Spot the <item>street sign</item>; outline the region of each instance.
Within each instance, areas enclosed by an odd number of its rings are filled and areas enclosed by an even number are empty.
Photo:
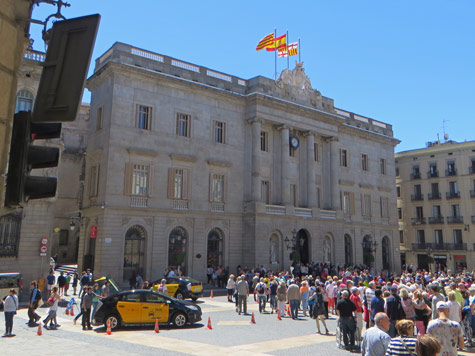
[[[92,225],[90,229],[90,238],[93,239],[97,238],[97,227],[96,225]]]
[[[47,253],[47,249],[48,237],[42,237],[40,241],[41,244],[40,249],[40,256],[42,257],[46,257]]]

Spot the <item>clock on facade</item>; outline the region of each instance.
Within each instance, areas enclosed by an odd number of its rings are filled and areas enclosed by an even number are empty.
[[[297,149],[299,146],[299,141],[298,137],[294,136],[293,136],[291,137],[290,138],[290,144],[293,149]]]

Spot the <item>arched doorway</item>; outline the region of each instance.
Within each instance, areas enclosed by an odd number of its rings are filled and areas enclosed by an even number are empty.
[[[280,266],[281,259],[280,238],[279,234],[277,232],[273,232],[269,240],[269,261],[270,265],[274,267],[276,266]]]
[[[323,244],[323,261],[326,263],[332,263],[333,261],[333,241],[331,236],[327,235],[324,237]]]
[[[215,228],[210,231],[208,235],[207,246],[207,265],[215,267],[223,265],[223,246],[224,234],[219,228]]]
[[[145,228],[139,225],[133,225],[127,230],[125,235],[124,252],[123,275],[123,281],[129,281],[132,276],[137,273],[141,274],[143,277],[144,267],[144,252],[146,236],[147,236]]]
[[[188,240],[188,234],[186,230],[182,227],[175,227],[169,234],[168,262],[168,267],[179,268],[182,273],[186,276],[186,244]]]
[[[300,263],[302,264],[306,264],[310,262],[309,259],[309,237],[307,231],[303,229],[299,230],[296,236],[296,251],[299,253],[300,257]]]
[[[390,269],[390,261],[391,257],[390,250],[390,241],[388,237],[386,235],[382,240],[382,261],[383,269],[389,271]]]
[[[352,265],[353,263],[353,255],[352,251],[353,251],[351,235],[345,234],[344,236],[344,240],[345,260],[345,265]]]
[[[373,246],[372,237],[369,235],[365,235],[363,239],[362,245],[363,253],[363,264],[368,267],[371,267],[373,262],[374,262],[374,257],[372,247]]]

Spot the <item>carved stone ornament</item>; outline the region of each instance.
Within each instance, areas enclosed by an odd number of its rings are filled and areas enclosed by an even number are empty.
[[[144,220],[146,224],[146,225],[151,226],[153,225],[153,218],[145,218]]]
[[[130,217],[122,217],[122,226],[128,225],[130,220]]]
[[[300,63],[296,61],[296,66],[293,70],[287,69],[283,70],[279,78],[276,82],[276,86],[282,87],[284,83],[298,88],[302,90],[313,90],[310,80],[306,75],[303,66],[304,62],[300,62]]]

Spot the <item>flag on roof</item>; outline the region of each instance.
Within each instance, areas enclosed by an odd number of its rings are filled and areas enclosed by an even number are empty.
[[[278,50],[278,56],[279,58],[284,57],[288,57],[288,50],[286,49],[282,50]]]
[[[294,43],[289,44],[287,48],[288,50],[288,56],[298,55],[298,42],[294,42]]]
[[[274,39],[270,45],[265,47],[267,51],[275,51],[276,47],[278,49],[285,49],[286,47],[286,34],[283,35],[275,38]]]
[[[256,51],[258,51],[268,47],[269,46],[273,46],[274,44],[274,34],[272,33],[260,40],[256,48]]]

